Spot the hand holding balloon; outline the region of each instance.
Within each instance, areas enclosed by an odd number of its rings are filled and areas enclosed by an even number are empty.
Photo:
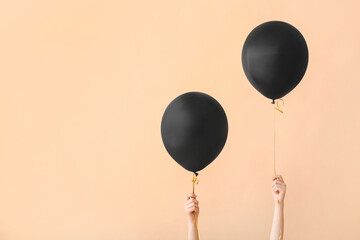
[[[270,236],[270,240],[281,240],[283,239],[284,231],[284,199],[286,191],[286,184],[285,184],[281,175],[275,175],[272,179],[272,193],[275,203],[273,221]]]
[[[196,200],[197,196],[195,194],[191,193],[190,193],[186,195],[185,200],[184,208],[188,219],[189,224],[195,224],[198,218],[199,214],[199,203],[197,199]]]
[[[185,196],[185,202],[184,207],[188,220],[188,240],[199,240],[199,233],[197,223],[198,222],[199,210],[198,202],[196,198],[197,197],[194,193],[190,193]]]
[[[277,175],[272,177],[272,193],[275,203],[283,203],[285,197],[286,191],[286,185],[281,175]]]

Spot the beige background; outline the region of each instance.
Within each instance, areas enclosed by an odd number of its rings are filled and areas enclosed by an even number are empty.
[[[163,147],[160,135],[160,123],[163,111],[171,100],[182,93],[195,90],[205,92],[217,98],[227,113],[230,131],[227,144],[218,159],[200,173],[197,189],[201,207],[200,223],[201,239],[267,239],[270,231],[273,207],[271,192],[272,160],[272,130],[273,110],[270,101],[255,91],[246,79],[241,66],[241,49],[247,34],[260,23],[271,20],[284,20],[296,26],[306,38],[310,53],[309,67],[301,84],[285,98],[284,114],[278,120],[278,170],[287,182],[285,238],[293,240],[343,239],[360,240],[360,166],[359,109],[360,7],[357,1],[295,1],[225,0],[81,1],[5,1],[0,1],[0,154],[0,238],[6,240],[55,240],[186,239],[186,219],[183,209],[184,194],[191,191],[191,173],[185,171],[171,159]]]

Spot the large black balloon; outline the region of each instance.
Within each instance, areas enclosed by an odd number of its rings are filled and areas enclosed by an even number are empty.
[[[196,172],[201,170],[211,163],[219,154],[223,148],[227,139],[228,129],[228,124],[226,115],[222,107],[215,99],[208,95],[200,92],[189,92],[175,98],[168,106],[164,113],[161,124],[161,133],[163,142],[168,152],[174,160],[186,169],[192,172]]]
[[[244,44],[242,52],[242,63],[244,71],[249,81],[253,86],[256,89],[266,97],[274,100],[283,97],[296,87],[304,76],[308,62],[308,49],[304,38],[300,32],[294,27],[288,23],[277,21],[270,21],[262,24],[256,27],[248,36]]]

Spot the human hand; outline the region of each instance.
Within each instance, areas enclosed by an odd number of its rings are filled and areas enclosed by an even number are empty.
[[[272,193],[275,203],[283,203],[284,201],[285,196],[286,192],[286,185],[281,175],[277,175],[272,177]]]
[[[194,194],[192,193],[186,194],[184,207],[189,223],[194,223],[197,221],[199,214],[199,203],[196,199],[197,196]]]

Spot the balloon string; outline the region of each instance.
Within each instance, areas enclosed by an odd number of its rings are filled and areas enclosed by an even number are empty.
[[[284,105],[284,100],[282,99],[280,99],[273,103],[276,103],[276,106],[274,108],[274,120],[273,122],[274,126],[273,124],[274,128],[273,126],[274,132],[274,160],[273,158],[274,164],[274,176],[276,176],[276,110],[277,110],[281,113],[282,113],[284,112],[280,109],[279,104],[279,100],[283,101],[282,102],[282,105]]]
[[[194,172],[193,175],[193,179],[192,177],[193,187],[193,194],[195,194],[195,183],[198,184],[199,182],[198,178],[197,180],[197,176]]]
[[[197,173],[193,173],[193,179],[192,177],[193,187],[193,194],[195,194],[195,184],[198,184],[199,182],[199,180],[197,178]],[[198,235],[198,239],[200,239],[200,235],[199,231],[198,224],[196,216],[196,213],[194,212],[195,223],[196,225]]]
[[[274,106],[274,176],[276,176],[276,110],[283,114],[283,112],[280,108],[279,105],[279,101],[273,102],[275,104],[276,102],[276,106]],[[282,231],[280,228],[280,235],[278,240],[282,240]],[[282,99],[278,99],[282,101],[282,105],[284,105],[284,100]]]

